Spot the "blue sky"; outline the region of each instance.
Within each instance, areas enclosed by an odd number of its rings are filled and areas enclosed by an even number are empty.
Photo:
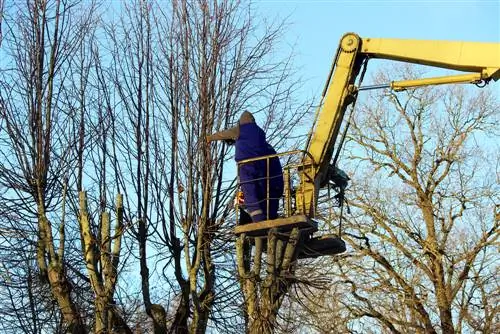
[[[500,42],[500,0],[472,0],[456,1],[438,0],[434,1],[424,0],[360,0],[348,1],[342,0],[306,1],[254,0],[255,8],[267,17],[287,17],[290,24],[285,37],[286,43],[292,45],[297,56],[295,64],[300,67],[304,78],[308,79],[310,92],[319,95],[323,86],[340,39],[345,32],[354,32],[363,37],[474,41],[483,42]]]

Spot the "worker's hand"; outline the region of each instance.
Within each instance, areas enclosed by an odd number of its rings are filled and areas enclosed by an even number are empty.
[[[212,139],[210,135],[207,135],[206,138],[206,142],[209,143],[213,140]]]

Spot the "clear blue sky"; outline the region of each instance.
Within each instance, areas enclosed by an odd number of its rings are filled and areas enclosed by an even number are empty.
[[[354,32],[363,37],[475,41],[482,42],[500,42],[500,0],[465,0],[461,1],[439,0],[355,0],[351,1],[341,0],[325,0],[321,1],[311,0],[286,1],[278,0],[254,0],[255,8],[268,17],[289,17],[290,26],[285,37],[287,43],[294,46],[294,51],[297,55],[295,64],[300,67],[305,79],[309,79],[311,92],[318,94],[324,83],[341,36],[346,32]]]

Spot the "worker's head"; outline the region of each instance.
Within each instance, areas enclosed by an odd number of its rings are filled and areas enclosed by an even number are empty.
[[[248,111],[244,111],[241,115],[239,120],[239,124],[255,123],[255,119],[253,115]]]

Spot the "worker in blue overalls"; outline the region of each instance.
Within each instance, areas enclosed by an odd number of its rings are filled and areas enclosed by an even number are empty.
[[[248,159],[277,154],[275,150],[267,141],[264,131],[257,125],[253,116],[250,112],[246,111],[241,115],[237,126],[231,128],[211,135],[206,137],[208,142],[222,140],[229,142],[234,141],[235,145],[235,159],[238,164],[239,183],[244,197],[244,203],[245,209],[250,216],[253,222],[258,222],[271,219],[276,219],[278,215],[279,200],[283,194],[284,187],[282,166],[278,157],[276,157],[243,163],[238,162]]]

